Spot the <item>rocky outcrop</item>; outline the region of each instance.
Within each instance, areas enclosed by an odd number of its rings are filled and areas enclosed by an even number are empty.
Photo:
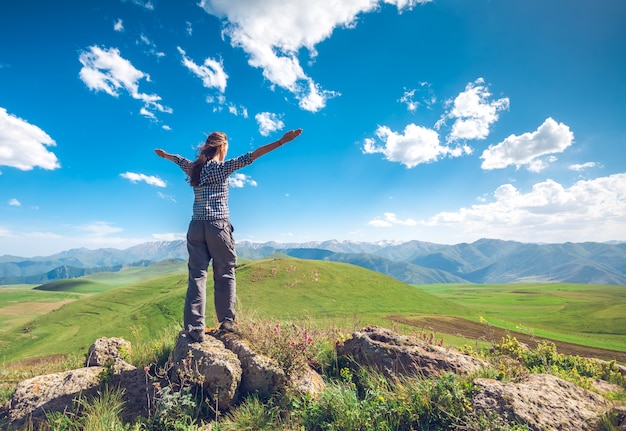
[[[626,430],[626,408],[613,404],[600,395],[551,375],[529,374],[520,381],[502,382],[478,377],[472,381],[477,390],[472,398],[473,409],[490,416],[495,414],[504,420],[525,425],[532,431],[603,431],[601,423],[605,418],[612,418],[618,430]],[[372,326],[353,333],[351,338],[337,346],[337,354],[348,356],[360,366],[373,367],[389,377],[401,375],[420,376],[425,378],[436,377],[444,373],[453,373],[471,375],[482,368],[488,368],[489,364],[455,350],[431,345],[414,337],[402,336],[383,328]]]
[[[201,342],[194,342],[181,331],[167,367],[169,373],[166,379],[159,379],[158,383],[161,388],[171,381],[175,390],[189,384],[202,389],[206,397],[220,410],[227,410],[237,402],[241,395],[255,394],[261,398],[268,398],[275,394],[291,390],[312,395],[322,390],[325,386],[322,377],[309,367],[295,376],[287,376],[283,370],[275,361],[254,351],[248,342],[235,334],[216,333]],[[86,361],[86,367],[65,372],[40,376],[21,382],[17,387],[9,404],[7,416],[12,427],[20,427],[27,421],[35,423],[44,419],[47,412],[70,411],[76,399],[97,396],[104,386],[120,389],[124,403],[123,417],[128,420],[140,416],[147,417],[149,406],[154,396],[154,377],[149,375],[148,370],[138,369],[126,361],[131,348],[130,343],[120,338],[99,338],[89,349]]]
[[[430,344],[415,337],[400,335],[387,329],[373,326],[362,329],[352,334],[352,338],[345,341],[337,346],[337,354],[351,357],[356,363],[374,368],[388,377],[400,375],[421,376],[426,378],[435,377],[448,372],[459,374],[468,374],[489,366],[486,362],[451,349]]]
[[[99,338],[89,349],[85,367],[64,372],[34,377],[18,384],[10,402],[8,412],[9,421],[14,427],[23,425],[26,421],[35,423],[45,418],[46,413],[71,410],[75,400],[81,399],[85,400],[98,395],[104,385],[120,390],[124,401],[124,418],[132,418],[138,416],[146,416],[148,407],[147,396],[151,386],[146,377],[146,372],[135,367],[126,361],[130,352],[130,343],[120,338]]]
[[[261,399],[267,399],[272,395],[279,392],[284,391],[287,386],[287,377],[284,371],[275,361],[268,357],[255,352],[248,342],[248,341],[232,333],[218,333],[214,336],[224,343],[225,347],[237,355],[237,357],[241,364],[242,370],[240,389],[242,395],[254,394],[258,395]]]
[[[187,385],[200,387],[217,408],[223,410],[230,408],[244,395],[254,394],[264,399],[288,391],[314,396],[324,389],[325,383],[321,376],[309,367],[290,376],[272,359],[257,353],[246,340],[233,333],[214,333],[202,342],[193,342],[181,331],[167,367],[169,375],[157,384],[173,382],[172,390]],[[602,396],[551,375],[530,374],[516,381],[499,381],[483,378],[473,378],[472,406],[474,411],[524,425],[533,431],[601,431],[603,421],[610,417],[615,430],[626,430],[626,407],[615,405]],[[21,426],[27,421],[38,422],[49,412],[71,410],[74,400],[97,395],[103,384],[121,389],[125,403],[124,417],[129,421],[138,416],[147,416],[150,401],[155,397],[155,382],[145,369],[137,369],[125,361],[131,345],[124,340],[100,338],[89,349],[85,368],[33,378],[19,383],[10,403],[7,415],[13,425]],[[455,350],[433,345],[415,337],[403,336],[384,328],[372,326],[355,332],[351,337],[336,347],[337,356],[348,356],[356,366],[373,367],[392,379],[401,376],[435,378],[448,372],[472,377],[490,364]],[[610,385],[606,390],[615,390]]]
[[[489,379],[475,379],[474,383],[479,391],[473,396],[473,405],[476,410],[491,414],[495,413],[501,417],[527,425],[531,430],[551,431],[562,430],[595,431],[600,430],[600,421],[603,415],[611,411],[612,405],[601,396],[552,375],[538,374],[527,375],[521,382],[509,382],[505,383]]]
[[[105,367],[90,367],[52,374],[39,376],[23,381],[18,384],[10,402],[8,418],[11,424],[15,426],[21,426],[28,420],[35,422],[44,419],[47,412],[62,411],[72,407],[74,400],[80,397],[87,397],[95,395],[100,387],[101,381],[101,373],[105,372]]]
[[[236,355],[225,347],[224,343],[212,337],[207,337],[201,342],[193,342],[183,330],[179,335],[172,359],[173,367],[171,373],[171,380],[181,386],[190,385],[199,385],[217,408],[223,410],[228,409],[237,399],[239,385],[241,381],[242,371],[241,363]]]

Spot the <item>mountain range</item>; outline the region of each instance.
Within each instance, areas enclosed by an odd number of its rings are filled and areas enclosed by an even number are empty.
[[[540,244],[488,239],[481,239],[475,242],[449,245],[418,241],[396,242],[389,241],[373,242],[331,241],[299,243],[280,243],[274,242],[256,243],[245,241],[238,242],[236,246],[239,259],[257,259],[285,256],[305,259],[344,262],[367,268],[390,276],[409,284],[464,283],[563,282],[626,285],[626,243],[599,243],[595,242],[547,244]],[[83,248],[70,250],[49,256],[26,258],[8,255],[0,256],[0,285],[19,284],[41,284],[60,279],[73,278],[97,272],[116,271],[129,266],[145,266],[159,261],[171,259],[187,260],[187,252],[185,240],[143,243],[123,250],[108,248],[92,250]]]

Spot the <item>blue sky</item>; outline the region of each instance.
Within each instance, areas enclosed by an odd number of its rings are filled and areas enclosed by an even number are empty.
[[[230,205],[236,240],[298,242],[334,239],[355,241],[418,240],[452,245],[487,237],[528,242],[566,242],[626,240],[626,3],[622,0],[583,1],[401,0],[178,0],[39,1],[2,0],[0,14],[0,255],[41,256],[73,248],[127,247],[144,242],[183,238],[191,215],[192,192],[179,168],[152,153],[155,147],[193,159],[207,134],[218,129],[230,136],[229,156],[237,156],[278,138],[289,129],[304,128],[303,134],[295,141],[261,158],[232,178]]]

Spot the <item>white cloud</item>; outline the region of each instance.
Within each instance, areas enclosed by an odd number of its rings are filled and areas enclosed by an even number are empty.
[[[255,118],[259,126],[259,131],[262,136],[267,136],[271,133],[284,128],[284,123],[277,114],[272,113],[268,112],[262,112],[255,115]]]
[[[138,44],[140,43],[147,46],[148,48],[147,54],[156,55],[154,56],[161,58],[161,57],[165,57],[166,54],[161,51],[158,51],[156,44],[144,34],[141,34],[139,39]]]
[[[242,106],[237,106],[232,103],[228,105],[228,112],[236,116],[241,116],[244,118],[248,118],[248,112],[246,107]]]
[[[403,220],[398,219],[395,213],[387,212],[384,214],[384,218],[377,217],[369,222],[368,224],[375,227],[390,227],[394,225],[414,226],[418,224],[416,221],[410,218]]]
[[[132,98],[143,101],[144,105],[140,112],[148,118],[155,118],[154,112],[171,113],[172,109],[160,104],[161,97],[155,94],[146,94],[139,91],[139,82],[144,79],[150,83],[149,75],[137,69],[127,60],[121,57],[119,49],[114,48],[104,49],[97,46],[91,46],[88,51],[82,52],[79,57],[82,67],[79,74],[81,80],[86,84],[88,88],[97,92],[102,91],[117,98],[122,90],[127,92]]]
[[[488,147],[481,156],[483,160],[481,167],[486,170],[499,169],[514,165],[518,168],[525,164],[529,170],[537,172],[545,167],[556,158],[552,157],[543,160],[539,158],[548,155],[562,152],[567,148],[572,145],[574,136],[567,125],[557,122],[551,118],[547,118],[544,122],[535,132],[525,133],[519,136],[511,135],[500,143]]]
[[[97,221],[80,225],[66,225],[61,227],[61,234],[55,232],[29,231],[22,229],[18,231],[13,231],[0,227],[0,255],[5,254],[32,257],[34,252],[39,256],[45,256],[74,248],[83,247],[91,249],[104,248],[102,247],[124,249],[138,244],[152,241],[184,239],[184,233],[153,234],[140,237],[129,237],[123,235],[123,229],[105,221]]]
[[[552,180],[548,180],[535,184],[529,192],[525,193],[506,183],[495,190],[492,202],[476,205],[453,212],[443,212],[422,223],[426,226],[435,227],[456,228],[466,236],[501,238],[528,242],[603,241],[626,238],[626,172],[605,177],[578,181],[568,188]]]
[[[149,176],[142,174],[131,172],[120,173],[120,176],[134,183],[141,182],[145,182],[149,185],[160,187],[166,187],[166,183],[158,177],[154,176]]]
[[[205,58],[203,65],[198,65],[186,55],[186,53],[182,48],[178,47],[178,51],[182,56],[182,62],[184,66],[202,80],[203,86],[207,88],[216,88],[223,94],[226,88],[228,76],[225,71],[221,60],[217,60],[210,58]]]
[[[298,53],[300,49],[306,48],[312,58],[316,56],[315,46],[330,37],[336,27],[355,27],[358,14],[372,11],[379,7],[381,0],[315,0],[294,0],[287,2],[280,0],[248,0],[242,1],[220,0],[201,0],[199,4],[208,13],[224,19],[224,33],[230,38],[231,44],[244,50],[249,56],[248,63],[253,67],[263,69],[263,76],[273,84],[289,91],[299,100],[301,108],[308,111],[315,112],[323,108],[329,98],[337,96],[336,92],[324,90],[305,73],[300,64]],[[428,0],[384,0],[385,3],[396,5],[399,11],[410,8]]]
[[[438,133],[434,130],[413,124],[409,124],[405,128],[402,134],[396,133],[386,126],[379,126],[376,132],[378,139],[383,142],[382,146],[376,145],[376,140],[369,138],[365,140],[362,151],[366,154],[382,153],[388,161],[403,163],[407,168],[412,168],[420,164],[433,162],[443,157],[457,157],[462,155],[471,153],[471,149],[467,146],[461,147],[449,147],[440,143]]]
[[[246,184],[254,187],[258,184],[248,176],[244,174],[240,173],[233,173],[229,178],[229,186],[235,188],[243,188]]]
[[[150,0],[122,0],[123,2],[130,1],[130,3],[132,3],[148,10],[154,10],[154,5],[152,1]]]
[[[582,171],[586,169],[595,167],[598,165],[594,162],[585,162],[587,163],[579,164],[573,164],[567,167],[570,169],[576,171]]]
[[[114,31],[120,32],[124,31],[124,28],[122,19],[118,19],[114,24]]]
[[[484,139],[490,134],[490,127],[499,117],[498,112],[509,108],[509,98],[504,98],[493,100],[489,100],[492,96],[484,82],[483,78],[479,78],[473,83],[468,83],[464,91],[459,94],[453,101],[449,102],[451,109],[442,118],[437,124],[436,128],[441,127],[448,118],[454,121],[451,132],[448,137],[448,141],[452,141],[472,139]]]
[[[161,192],[157,192],[157,195],[162,199],[169,200],[174,203],[176,203],[176,200],[174,196],[165,194]]]
[[[123,229],[118,227],[112,226],[110,223],[102,221],[96,221],[94,222],[76,226],[77,231],[84,232],[88,235],[102,236],[123,231]]]
[[[403,95],[398,101],[405,104],[410,112],[414,112],[421,106],[431,109],[436,102],[436,98],[433,92],[430,84],[426,82],[421,82],[419,88],[409,90],[405,89]],[[416,101],[416,93],[420,97]]]
[[[39,167],[47,170],[52,170],[61,167],[55,154],[49,151],[47,147],[56,146],[56,142],[46,133],[38,127],[29,123],[25,120],[8,113],[6,109],[0,107],[0,166],[7,166],[16,168],[25,171],[31,170],[35,167]]]
[[[11,206],[17,206],[17,207],[21,206],[21,202],[18,200],[14,198],[13,198],[9,200],[8,203]]]

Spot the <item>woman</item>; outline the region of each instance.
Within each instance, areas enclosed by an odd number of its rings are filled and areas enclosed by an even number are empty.
[[[228,178],[233,172],[250,164],[258,158],[264,155],[299,136],[303,129],[288,131],[279,140],[260,147],[253,151],[233,159],[225,160],[228,149],[228,138],[223,132],[214,132],[209,135],[197,159],[193,162],[181,156],[168,153],[161,149],[155,149],[156,154],[177,164],[188,176],[188,181],[194,190],[193,214],[187,233],[187,245],[189,256],[188,267],[189,271],[187,291],[184,308],[184,327],[193,341],[203,341],[205,331],[206,282],[208,264],[213,260],[214,294],[214,304],[217,318],[223,331],[234,331],[236,288],[235,271],[236,257],[232,226],[229,221],[228,192]]]

